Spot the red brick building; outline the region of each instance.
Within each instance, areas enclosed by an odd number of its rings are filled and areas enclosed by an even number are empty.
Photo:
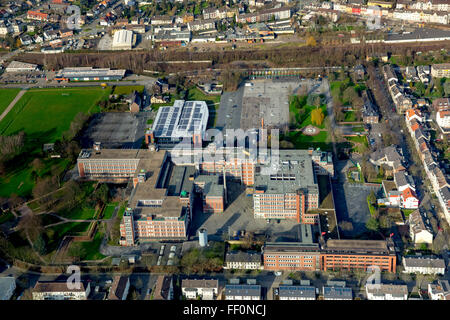
[[[318,243],[303,243],[287,242],[285,243],[282,242],[278,243],[266,243],[263,249],[263,261],[265,270],[275,270],[298,271],[313,271],[320,270],[320,249]]]
[[[389,240],[387,241],[379,240],[335,240],[331,239],[326,242],[320,253],[321,267],[322,271],[344,269],[353,270],[358,269],[367,270],[368,267],[373,266],[378,266],[383,271],[396,273],[396,256],[393,242]]]

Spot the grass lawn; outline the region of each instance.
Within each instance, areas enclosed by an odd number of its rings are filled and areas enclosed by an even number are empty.
[[[83,208],[79,206],[69,212],[60,212],[59,215],[68,219],[79,220],[86,220],[93,219],[95,214],[95,209],[93,208]]]
[[[63,132],[69,129],[71,123],[77,113],[82,112],[87,113],[100,111],[96,103],[109,94],[109,90],[105,90],[101,88],[72,88],[70,89],[31,89],[22,97],[11,111],[0,123],[0,131],[2,134],[11,135],[23,130],[27,135],[27,139],[35,144],[40,148],[43,143],[50,143],[60,138]]]
[[[144,86],[142,85],[138,85],[136,86],[115,86],[113,90],[112,94],[125,95],[131,94],[133,91],[137,91],[141,93],[143,92],[144,88]]]
[[[345,116],[344,121],[347,122],[356,122],[356,116],[354,112],[355,111],[347,111],[345,114]]]
[[[367,137],[363,135],[361,136],[357,136],[345,137],[348,141],[354,143],[352,144],[357,144],[357,143],[366,145],[368,148],[368,144]]]
[[[118,203],[111,203],[107,205],[106,205],[103,212],[103,219],[109,219],[111,218]]]
[[[61,239],[65,235],[81,233],[85,232],[89,229],[90,222],[68,222],[50,228],[48,229],[53,229],[53,231],[57,234],[56,238]]]
[[[352,131],[355,132],[364,132],[365,130],[363,126],[354,126],[356,127],[352,127]]]
[[[9,212],[1,213],[0,214],[0,224],[2,224],[4,223],[12,220],[16,218],[15,217],[14,214],[8,211]]]
[[[417,210],[415,209],[401,209],[401,211],[403,214],[406,220],[407,219],[408,219],[410,214],[415,211]]]
[[[104,236],[104,233],[99,230],[98,230],[95,235],[92,241],[86,242],[79,242],[84,250],[84,255],[80,257],[83,260],[99,260],[105,258],[105,256],[100,253],[99,250],[102,240]],[[76,242],[72,242],[71,247],[74,243]]]
[[[0,123],[0,134],[9,135],[22,131],[26,133],[26,144],[27,150],[23,151],[23,156],[17,158],[13,168],[9,168],[6,176],[0,178],[0,196],[9,197],[12,193],[16,193],[20,196],[30,196],[34,183],[31,175],[32,171],[30,164],[34,158],[39,157],[43,143],[51,143],[61,138],[63,132],[69,129],[71,123],[77,113],[82,112],[86,113],[99,111],[97,104],[102,98],[107,97],[110,91],[99,88],[72,88],[70,89],[31,89],[23,96],[9,113]],[[58,165],[61,173],[68,168],[69,162],[64,159],[44,160],[45,168],[37,175],[42,176],[48,174],[52,165]]]
[[[20,91],[22,89],[0,89],[0,116],[16,96]]]
[[[5,176],[0,178],[0,197],[9,197],[13,192],[21,196],[26,196],[30,195],[34,186],[34,181],[32,177],[32,172],[33,170],[30,163],[34,158],[30,153],[28,157],[19,158],[16,163],[14,169],[9,171]],[[50,173],[51,168],[54,164],[58,166],[58,171],[61,173],[66,170],[70,163],[69,159],[61,159],[56,158],[52,159],[43,159],[44,167],[37,175],[41,177]]]
[[[318,135],[314,136],[309,136],[305,135],[300,132],[290,132],[286,135],[280,137],[280,141],[285,140],[292,142],[294,145],[295,149],[307,149],[310,147],[316,148],[320,148],[325,151],[332,151],[332,144],[327,142],[327,131],[321,131]]]

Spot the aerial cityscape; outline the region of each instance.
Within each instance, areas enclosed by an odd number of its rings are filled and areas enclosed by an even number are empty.
[[[450,0],[0,0],[0,300],[167,300],[192,302],[182,314],[215,316],[224,311],[211,306],[200,310],[201,300],[229,300],[228,315],[271,315],[264,304],[239,309],[239,302],[279,300],[450,300],[450,274],[448,267],[450,248]]]

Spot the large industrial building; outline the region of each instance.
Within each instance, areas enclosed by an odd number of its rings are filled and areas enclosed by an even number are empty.
[[[307,211],[311,209],[317,209],[319,206],[319,190],[311,156],[307,150],[279,150],[279,163],[273,163],[261,165],[261,170],[255,176],[255,183],[253,199],[254,211],[255,218],[274,219],[288,219],[295,220],[299,223],[315,224],[318,220],[318,214],[308,214]],[[274,173],[268,174],[263,174],[263,169],[272,169]]]
[[[301,271],[313,271],[320,270],[320,251],[319,244],[315,243],[279,242],[281,243],[266,243],[263,249],[264,270],[278,270]]]
[[[100,144],[96,143],[93,149],[83,149],[80,153],[77,164],[80,179],[117,183],[125,183],[131,181],[133,187],[127,209],[120,226],[121,239],[119,244],[129,246],[139,242],[167,240],[185,240],[187,235],[194,201],[194,182],[198,172],[194,165],[175,165],[171,160],[168,152],[139,149],[101,149]],[[224,186],[219,184],[219,179],[206,179],[200,175],[197,184],[203,196],[204,208],[207,212],[222,212],[225,205],[224,198]]]
[[[147,144],[152,143],[156,144],[159,148],[171,148],[186,139],[192,140],[194,144],[200,146],[205,134],[209,115],[208,107],[205,101],[192,101],[176,100],[173,106],[160,107],[154,122],[152,128],[147,131],[146,136],[146,140]]]
[[[390,240],[339,240],[331,239],[326,242],[321,251],[321,267],[323,271],[341,269],[353,270],[357,269],[366,270],[372,266],[376,266],[380,268],[380,271],[391,272],[396,273],[396,255],[393,242]]]
[[[123,69],[116,70],[112,70],[108,68],[77,67],[70,67],[58,71],[54,79],[54,80],[59,81],[86,81],[115,80],[119,80],[123,79],[127,71]]]
[[[38,66],[35,64],[26,63],[18,61],[13,61],[6,67],[5,71],[8,72],[31,72],[36,71],[38,70]]]
[[[133,46],[135,43],[135,37],[133,36],[133,32],[129,30],[119,30],[114,33],[112,44],[112,50],[131,50]]]

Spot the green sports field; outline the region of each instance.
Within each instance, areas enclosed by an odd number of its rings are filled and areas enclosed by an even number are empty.
[[[23,157],[19,157],[14,167],[9,169],[7,175],[0,178],[0,196],[8,197],[13,193],[23,196],[30,195],[35,183],[31,177],[32,169],[30,164],[34,158],[38,157],[44,143],[51,143],[62,137],[62,133],[70,128],[70,124],[78,112],[91,113],[99,111],[97,102],[109,95],[111,89],[96,88],[71,88],[61,89],[57,88],[47,89],[29,89],[0,123],[0,134],[11,135],[22,131],[26,132],[26,145],[27,149],[24,153]],[[62,171],[70,164],[64,159],[44,160],[45,166],[42,175],[48,171],[51,165],[59,165]]]
[[[101,88],[72,88],[70,89],[41,89],[29,90],[17,103],[4,119],[0,123],[0,133],[8,135],[14,134],[22,130],[35,141],[41,143],[50,143],[60,138],[63,132],[69,129],[71,123],[77,113],[82,112],[86,113],[99,111],[97,108],[97,103],[110,92]]]
[[[20,91],[20,89],[0,89],[0,116],[16,96]]]

